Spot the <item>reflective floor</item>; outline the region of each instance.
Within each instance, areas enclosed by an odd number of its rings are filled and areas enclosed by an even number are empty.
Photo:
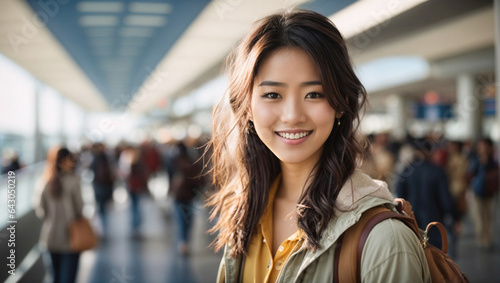
[[[478,248],[474,236],[473,224],[470,215],[467,216],[464,222],[464,230],[458,241],[457,256],[455,260],[462,270],[469,278],[471,282],[485,282],[500,283],[500,197],[498,194],[495,201],[496,210],[493,218],[494,222],[493,232],[494,242],[494,249],[490,250],[486,250]]]
[[[148,196],[141,200],[141,210],[143,214],[143,221],[140,234],[134,235],[130,228],[130,214],[128,202],[113,205],[109,207],[109,229],[106,237],[97,250],[86,252],[82,255],[78,279],[80,283],[93,282],[120,283],[143,282],[171,282],[194,283],[215,282],[217,270],[222,253],[216,254],[207,247],[213,238],[205,232],[209,229],[208,216],[208,209],[203,207],[202,202],[197,202],[191,241],[191,253],[187,256],[181,256],[177,251],[175,242],[177,229],[173,215],[172,205],[167,203],[166,209],[161,209],[157,202]],[[490,251],[478,249],[475,244],[472,224],[469,216],[465,219],[463,232],[458,241],[456,261],[472,282],[500,282],[500,212],[497,198],[497,209],[495,215],[495,249]],[[95,218],[95,223],[99,228],[100,222]]]
[[[109,227],[107,236],[97,250],[83,253],[81,260],[78,282],[91,282],[95,283],[102,282],[110,283],[141,282],[165,282],[169,283],[180,282],[194,283],[215,282],[221,255],[214,254],[212,250],[207,248],[213,238],[205,233],[208,228],[206,208],[202,207],[202,203],[197,203],[189,255],[184,257],[178,253],[176,247],[176,226],[172,213],[168,210],[163,212],[151,198],[142,198],[141,203],[141,208],[143,215],[143,221],[140,234],[132,233],[130,227],[130,218],[128,204],[114,205],[109,214]]]

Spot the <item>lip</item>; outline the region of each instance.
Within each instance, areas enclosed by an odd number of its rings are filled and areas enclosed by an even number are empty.
[[[300,130],[289,130],[275,131],[276,136],[281,139],[284,143],[291,145],[297,145],[302,143],[306,141],[313,132],[312,130],[302,130],[298,129]],[[301,132],[306,132],[310,133],[308,135],[301,138],[295,139],[288,139],[279,135],[279,133],[292,133],[290,134],[303,133]]]

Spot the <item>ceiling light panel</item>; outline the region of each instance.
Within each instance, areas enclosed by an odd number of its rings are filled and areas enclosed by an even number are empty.
[[[105,37],[107,38],[90,38],[89,41],[90,45],[98,47],[101,46],[111,46],[113,45],[115,41],[114,42],[113,38]]]
[[[77,4],[77,9],[79,12],[86,13],[120,13],[124,11],[124,3],[120,2],[81,2]]]
[[[116,28],[86,28],[85,31],[86,35],[90,37],[109,37],[114,35],[115,29]]]
[[[171,13],[172,9],[172,7],[170,4],[166,3],[136,2],[134,2],[129,5],[129,11],[133,13],[139,13],[160,14],[166,14]]]
[[[159,16],[133,15],[129,15],[124,18],[124,24],[130,26],[139,26],[156,27],[160,27],[166,25],[168,19],[164,16]]]
[[[133,27],[130,27],[126,28],[122,28],[120,31],[120,36],[125,37],[152,37],[155,31],[151,28],[141,28]]]
[[[133,38],[125,37],[120,39],[119,44],[121,46],[135,46],[142,47],[148,43],[149,38]]]
[[[88,27],[107,26],[117,26],[119,23],[119,19],[117,16],[113,16],[91,15],[87,15],[79,18],[79,24],[84,27]]]

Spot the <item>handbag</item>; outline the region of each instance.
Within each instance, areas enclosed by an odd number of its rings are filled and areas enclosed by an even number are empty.
[[[98,245],[98,238],[93,229],[88,219],[76,211],[73,212],[76,217],[76,219],[72,221],[69,227],[69,231],[70,247],[74,252],[80,252],[94,248]],[[73,198],[71,197],[73,203],[73,207],[75,207]]]
[[[94,248],[98,244],[98,240],[96,235],[88,219],[82,216],[72,222],[69,228],[70,242],[70,246],[73,251],[79,252],[87,250]]]

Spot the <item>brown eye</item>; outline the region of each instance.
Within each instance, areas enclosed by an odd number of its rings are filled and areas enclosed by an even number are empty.
[[[276,99],[280,98],[280,95],[276,93],[272,92],[271,93],[267,93],[263,95],[263,97],[271,99]]]
[[[316,92],[310,92],[312,93],[308,93],[306,96],[306,98],[314,99],[323,98],[324,98],[324,95],[321,94]]]

